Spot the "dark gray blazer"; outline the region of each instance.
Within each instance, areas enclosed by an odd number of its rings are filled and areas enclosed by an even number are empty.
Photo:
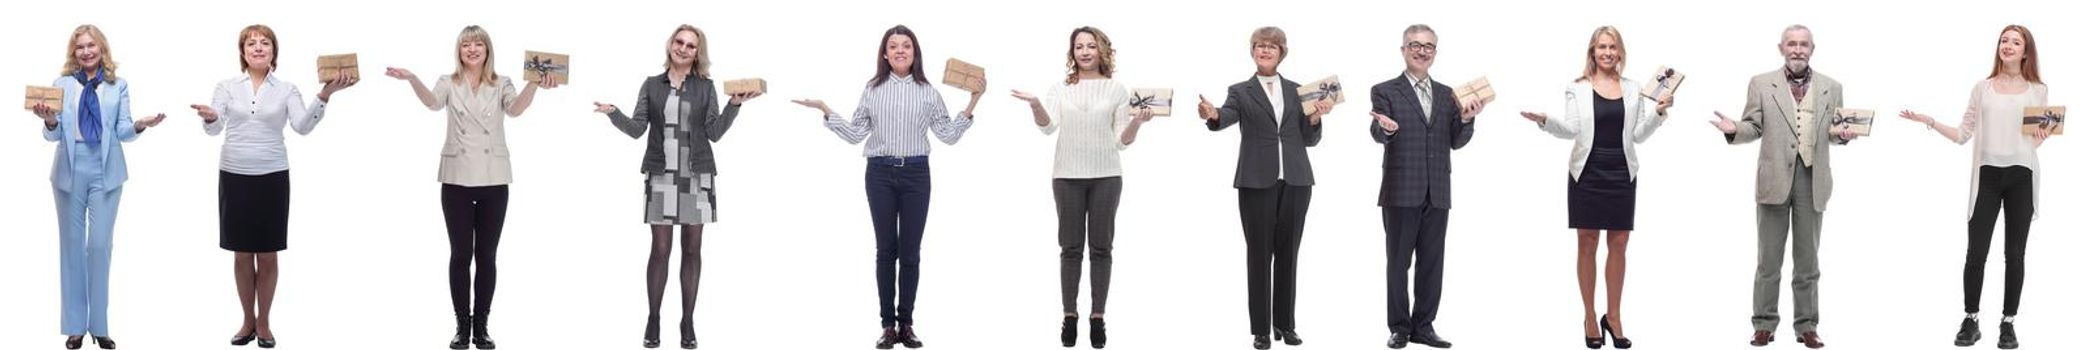
[[[1460,118],[1460,109],[1452,87],[1431,80],[1432,113],[1426,122],[1413,83],[1404,75],[1375,85],[1369,90],[1373,111],[1392,118],[1401,127],[1392,135],[1387,135],[1376,119],[1369,121],[1372,139],[1383,145],[1382,176],[1378,205],[1384,207],[1425,207],[1443,209],[1451,209],[1450,178],[1451,170],[1450,151],[1464,147],[1474,135],[1474,124]]]
[[[678,92],[671,85],[666,72],[647,79],[640,89],[640,96],[634,107],[636,112],[628,116],[619,110],[608,113],[609,123],[634,139],[646,134],[648,142],[640,170],[648,175],[664,173],[666,159],[662,147],[663,136],[659,133],[666,128],[663,112],[670,92],[676,93],[680,97],[682,116],[677,116],[685,132],[677,136],[690,162],[682,166],[695,172],[717,174],[711,143],[719,141],[730,127],[737,116],[740,105],[725,105],[722,112],[713,81],[691,74],[684,79],[683,89]]]
[[[1317,145],[1321,138],[1322,126],[1310,124],[1297,93],[1299,85],[1287,79],[1281,79],[1280,95],[1286,105],[1283,128],[1271,117],[1274,111],[1264,90],[1253,76],[1249,80],[1230,86],[1224,104],[1219,109],[1219,119],[1207,121],[1208,130],[1219,131],[1238,123],[1241,127],[1241,139],[1234,188],[1271,188],[1279,185],[1279,166],[1283,168],[1285,186],[1312,186],[1315,182],[1311,164],[1305,148]],[[1283,164],[1279,163],[1281,151]]]

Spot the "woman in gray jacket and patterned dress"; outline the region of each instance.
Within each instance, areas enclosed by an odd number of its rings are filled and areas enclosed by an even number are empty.
[[[645,222],[651,226],[652,241],[647,270],[647,285],[649,308],[643,344],[647,348],[659,347],[659,311],[664,293],[675,225],[682,227],[683,254],[681,264],[682,317],[680,321],[680,346],[684,349],[696,349],[693,315],[701,266],[701,244],[703,225],[717,221],[713,178],[717,174],[711,143],[720,140],[736,118],[742,103],[761,94],[753,93],[731,96],[721,111],[714,82],[710,79],[707,37],[698,27],[683,25],[676,29],[666,43],[665,73],[645,79],[633,114],[628,114],[611,104],[596,102],[596,112],[607,114],[610,124],[632,138],[647,136],[647,146],[640,171],[644,174]]]

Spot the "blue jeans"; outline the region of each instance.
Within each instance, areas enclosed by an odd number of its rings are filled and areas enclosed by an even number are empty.
[[[929,162],[926,156],[910,157],[876,157],[868,159],[865,177],[865,188],[877,241],[876,276],[879,290],[881,323],[884,327],[911,326],[914,322],[912,315],[919,280],[920,244],[923,237],[931,190]]]
[[[61,295],[61,333],[70,336],[88,335],[109,336],[107,321],[108,287],[112,245],[113,227],[122,190],[121,186],[104,187],[103,180],[106,173],[98,154],[81,150],[88,147],[79,147],[74,154],[73,183],[53,184],[59,224]]]

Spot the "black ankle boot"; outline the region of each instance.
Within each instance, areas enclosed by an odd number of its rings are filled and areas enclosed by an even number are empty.
[[[477,349],[486,350],[497,349],[493,339],[491,339],[487,328],[487,316],[483,313],[471,318],[472,343]]]
[[[1063,347],[1074,347],[1078,338],[1077,327],[1079,317],[1070,315],[1064,316],[1060,335],[1060,339]]]
[[[457,315],[456,318],[457,325],[455,334],[449,344],[448,349],[459,350],[466,349],[471,338],[470,329],[472,321],[470,315]]]

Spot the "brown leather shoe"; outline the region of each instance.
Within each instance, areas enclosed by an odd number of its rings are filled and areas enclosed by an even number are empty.
[[[1773,332],[1765,330],[1759,330],[1754,332],[1752,339],[1749,343],[1751,346],[1760,347],[1766,346],[1774,340]]]
[[[1808,331],[1800,334],[1798,341],[1804,344],[1808,349],[1819,349],[1825,346],[1817,332],[1813,331]]]

